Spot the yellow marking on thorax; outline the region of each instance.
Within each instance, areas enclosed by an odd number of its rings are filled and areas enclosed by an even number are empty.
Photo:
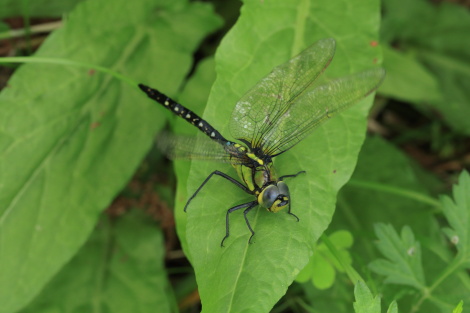
[[[264,165],[264,164],[263,160],[262,160],[255,155],[256,154],[250,153],[245,154],[251,159],[257,162],[258,162],[259,165]]]

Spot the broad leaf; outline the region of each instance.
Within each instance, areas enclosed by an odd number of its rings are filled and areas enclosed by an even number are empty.
[[[58,65],[23,65],[8,82],[9,86],[0,95],[0,304],[0,312],[12,312],[25,305],[79,248],[91,232],[100,213],[127,182],[152,143],[155,134],[163,125],[162,109],[143,96],[136,86],[135,90],[106,74]],[[83,2],[71,13],[63,27],[50,36],[38,52],[37,56],[68,59],[105,66],[140,81],[159,86],[167,93],[174,94],[190,68],[194,51],[202,39],[220,23],[208,5],[183,1],[163,1],[159,4],[152,0],[133,2],[117,0],[110,4],[107,0]]]
[[[156,307],[161,312],[177,312],[176,304],[172,298],[163,263],[164,253],[163,235],[154,223],[150,222],[149,217],[138,211],[131,211],[114,222],[104,215],[89,240],[79,252],[54,278],[34,301],[21,312],[50,312],[54,309],[58,312],[65,312],[84,311],[91,312],[95,310],[114,312],[155,312]]]
[[[270,214],[264,210],[254,209],[248,216],[256,233],[253,245],[248,245],[249,233],[241,212],[231,214],[230,235],[224,248],[219,247],[225,232],[225,216],[227,209],[252,199],[228,182],[217,176],[207,184],[188,209],[187,231],[186,236],[192,263],[196,271],[204,312],[240,312],[245,311],[268,312],[285,292],[301,269],[306,265],[315,242],[329,223],[334,210],[336,192],[348,179],[354,167],[358,151],[364,137],[367,109],[371,102],[371,97],[325,124],[292,150],[276,159],[275,163],[280,175],[292,174],[305,169],[307,174],[287,181],[290,187],[292,199],[292,211],[300,217],[299,223],[285,212]],[[330,77],[341,76],[375,66],[380,62],[380,47],[376,45],[378,24],[378,1],[367,1],[360,6],[350,6],[347,2],[311,1],[288,1],[246,1],[237,24],[224,39],[216,55],[217,78],[203,117],[225,136],[229,137],[228,125],[232,109],[239,98],[274,67],[286,61],[306,47],[321,38],[335,37],[337,41],[336,55],[326,75]],[[235,173],[228,165],[193,162],[186,192],[191,195],[213,170],[222,170],[235,177]],[[182,199],[180,211],[185,203]]]

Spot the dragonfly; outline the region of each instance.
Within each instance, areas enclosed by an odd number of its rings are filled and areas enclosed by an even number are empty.
[[[284,180],[306,172],[302,170],[295,174],[278,176],[273,166],[273,158],[282,154],[292,148],[325,122],[376,90],[385,77],[384,69],[377,67],[347,76],[329,80],[321,80],[320,76],[329,65],[333,58],[336,44],[332,37],[318,41],[293,58],[275,68],[241,97],[234,107],[229,124],[230,132],[235,141],[228,140],[208,122],[181,104],[157,90],[139,83],[140,89],[150,98],[193,125],[207,136],[192,137],[174,136],[167,140],[163,140],[163,149],[173,159],[179,158],[212,160],[231,164],[237,173],[239,180],[219,170],[215,170],[207,176],[187,201],[184,210],[186,212],[190,204],[213,177],[218,175],[253,197],[251,201],[234,206],[228,209],[225,216],[225,234],[221,243],[222,248],[230,233],[229,215],[234,211],[243,210],[244,218],[251,235],[248,240],[250,244],[255,234],[247,215],[254,208],[260,206],[275,214],[287,208],[287,213],[299,221],[298,217],[291,211],[291,198],[288,186]]]

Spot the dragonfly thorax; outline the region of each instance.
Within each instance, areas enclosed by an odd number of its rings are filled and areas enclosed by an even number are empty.
[[[236,143],[229,142],[230,149],[235,150],[238,158],[242,158],[246,160],[242,163],[246,166],[257,168],[261,166],[269,166],[272,162],[272,156],[265,153],[261,147],[252,147],[251,143],[243,139],[238,139],[243,142],[246,146],[241,145]]]
[[[257,169],[264,166],[269,165],[272,161],[271,157],[259,153],[258,149],[252,149],[249,144],[246,146],[233,142],[227,141],[224,146],[225,151],[230,154],[231,158],[231,163],[235,165],[236,164],[242,165],[250,168]]]

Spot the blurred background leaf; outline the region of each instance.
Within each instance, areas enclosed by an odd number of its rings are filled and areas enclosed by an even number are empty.
[[[48,283],[36,299],[21,312],[74,312],[78,311],[89,312],[96,311],[119,312],[152,312],[156,310],[163,312],[178,312],[163,262],[164,252],[163,235],[154,222],[152,224],[143,212],[135,210],[116,220],[111,219],[107,216],[103,216],[88,240],[73,259]]]
[[[9,17],[21,16],[26,17],[59,17],[63,14],[70,12],[78,3],[82,2],[82,0],[54,0],[50,1],[44,0],[19,1],[11,0],[0,0],[0,18]]]
[[[439,85],[437,92],[441,94],[440,98],[435,98],[436,89],[428,89],[431,94],[428,98],[412,102],[417,104],[422,109],[433,113],[437,112],[437,117],[442,116],[448,126],[457,131],[469,135],[470,133],[470,125],[465,117],[470,116],[470,62],[470,42],[468,32],[470,28],[470,15],[468,9],[445,1],[438,4],[423,0],[410,1],[404,0],[383,0],[383,6],[384,14],[381,29],[381,38],[396,49],[412,57],[420,62],[433,74]],[[409,82],[418,89],[425,83],[423,76],[415,82]],[[407,81],[412,68],[405,72],[402,72],[401,81]],[[385,63],[387,69],[393,72],[392,63]],[[417,75],[416,71],[413,75]]]
[[[23,65],[9,80],[9,88],[4,89],[0,95],[0,151],[0,253],[0,312],[11,312],[26,304],[76,252],[89,236],[101,212],[124,187],[151,146],[156,132],[163,127],[164,115],[160,108],[151,103],[137,90],[106,75],[92,71],[49,64]],[[204,37],[221,24],[208,4],[179,1],[156,3],[150,0],[137,3],[116,0],[111,6],[107,1],[84,2],[70,14],[64,27],[50,35],[35,56],[62,58],[105,66],[142,81],[157,85],[170,94],[174,94],[191,68],[193,53]]]
[[[217,181],[206,189],[206,196],[196,209],[209,215],[200,222],[182,212],[182,206],[203,178],[215,169],[226,170],[228,166],[175,161],[177,179],[176,216],[178,234],[186,255],[195,262],[206,311],[214,308],[226,279],[235,269],[241,269],[239,288],[261,280],[260,288],[234,291],[240,305],[253,303],[257,309],[266,311],[287,291],[271,312],[351,312],[353,297],[351,280],[327,257],[321,257],[320,268],[329,270],[315,276],[326,290],[317,289],[310,281],[287,286],[314,250],[325,248],[313,243],[328,225],[328,235],[343,229],[354,236],[354,245],[345,252],[372,292],[391,304],[387,312],[397,312],[396,299],[402,312],[450,312],[460,300],[470,302],[470,278],[463,270],[449,270],[451,275],[440,281],[442,271],[454,265],[467,258],[455,258],[455,243],[460,244],[458,255],[467,255],[463,204],[449,196],[441,210],[437,195],[447,193],[463,167],[469,166],[468,149],[470,86],[469,10],[464,2],[385,0],[381,3],[383,23],[377,40],[378,15],[370,15],[372,1],[283,1],[246,1],[239,17],[240,1],[212,0],[210,5],[197,2],[152,0],[135,3],[112,1],[0,1],[0,41],[0,55],[28,55],[41,45],[38,55],[64,58],[102,65],[162,90],[201,115],[211,92],[210,104],[204,116],[228,136],[227,120],[238,97],[268,71],[320,37],[335,37],[338,43],[337,55],[327,76],[339,76],[380,64],[379,51],[382,47],[387,75],[370,119],[369,130],[378,135],[366,138],[351,182],[340,191],[338,209],[330,225],[335,191],[348,179],[362,141],[367,104],[360,105],[331,122],[285,156],[276,157],[276,167],[281,175],[308,169],[307,175],[288,182],[293,194],[293,210],[302,220],[291,229],[285,216],[256,213],[255,244],[249,247],[253,255],[241,256],[236,246],[246,247],[248,233],[242,216],[233,217],[230,251],[219,249],[225,210],[246,195]],[[95,307],[118,311],[131,304],[153,312],[153,308],[139,303],[138,297],[122,292],[125,285],[143,293],[153,303],[162,300],[162,309],[175,310],[172,292],[165,292],[169,282],[142,275],[140,282],[106,280],[107,284],[96,284],[89,274],[118,271],[131,276],[145,257],[159,264],[160,254],[147,251],[159,235],[150,235],[149,242],[131,235],[129,229],[151,226],[124,215],[122,228],[102,217],[93,235],[75,258],[69,261],[88,237],[102,211],[123,188],[153,143],[153,136],[168,122],[175,133],[194,134],[194,130],[129,86],[95,71],[50,65],[22,65],[0,95],[0,293],[0,312],[13,312],[27,303],[58,272],[27,310],[44,311],[61,303],[71,309],[91,305],[86,296],[99,294],[104,301],[92,300]],[[390,223],[396,230],[408,225],[422,248],[423,270],[429,285],[439,282],[428,297],[413,287],[384,283],[384,276],[373,273],[367,265],[381,256],[375,246],[374,223]],[[165,236],[167,273],[171,274],[173,288],[183,312],[200,311],[194,275],[174,239],[171,211],[167,217],[159,217]],[[160,178],[151,190],[172,207],[174,175],[159,151],[153,148],[137,172]],[[136,244],[142,240],[148,248],[134,256],[132,247],[125,250],[136,262],[106,263],[104,268],[96,260],[110,239],[124,236]],[[292,253],[281,242],[302,233],[307,243]],[[0,68],[0,85],[4,86],[15,66]],[[217,267],[200,256],[215,253]],[[134,197],[132,187],[123,190],[123,197]],[[159,295],[149,296],[147,287],[158,289]],[[223,37],[223,43],[214,62],[213,55]],[[218,269],[208,274],[201,265]],[[270,296],[260,292],[273,285]],[[216,67],[218,78],[211,93]],[[124,304],[118,307],[107,304],[113,301]],[[224,37],[238,19],[238,25]],[[264,251],[278,248],[278,254]],[[68,286],[61,291],[55,284]]]

